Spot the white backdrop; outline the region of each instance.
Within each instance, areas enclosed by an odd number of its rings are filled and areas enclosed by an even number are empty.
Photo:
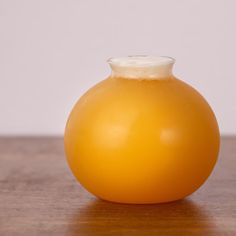
[[[235,73],[236,63],[236,0],[161,0],[98,0],[0,0],[0,135],[55,135],[62,134],[68,114],[76,100],[90,87],[107,76],[111,72],[105,60],[112,56],[123,56],[135,54],[167,55],[176,58],[174,70],[176,76],[192,85],[202,93],[211,105],[217,116],[222,134],[236,134],[236,77]]]

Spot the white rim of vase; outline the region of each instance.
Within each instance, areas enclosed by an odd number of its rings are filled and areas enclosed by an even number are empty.
[[[172,74],[172,68],[175,62],[175,59],[171,57],[167,56],[155,56],[139,55],[135,55],[133,56],[121,57],[117,57],[109,58],[107,61],[109,64],[112,70],[112,77],[120,77],[138,79],[140,78],[145,79],[157,79],[170,77]]]

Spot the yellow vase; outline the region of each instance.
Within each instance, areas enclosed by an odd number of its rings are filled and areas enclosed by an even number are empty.
[[[174,201],[185,197],[192,193],[200,187],[208,177],[212,171],[218,157],[220,135],[216,119],[212,110],[204,98],[193,88],[172,75],[172,70],[174,59],[167,57],[132,56],[123,58],[113,58],[108,61],[112,69],[112,74],[89,90],[81,97],[74,107],[69,117],[65,131],[65,149],[69,165],[73,173],[80,183],[90,192],[102,199],[123,203],[138,203],[142,204]]]

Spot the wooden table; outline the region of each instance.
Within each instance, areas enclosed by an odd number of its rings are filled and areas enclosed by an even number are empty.
[[[0,138],[0,236],[22,235],[26,236],[43,235],[77,235],[81,236],[86,235],[167,235],[217,235],[236,235],[236,137],[226,137],[222,139],[220,158],[214,172],[204,186],[191,196],[186,199],[174,203],[151,205],[133,205],[115,204],[97,199],[84,190],[75,180],[70,171],[65,160],[63,149],[63,138]]]

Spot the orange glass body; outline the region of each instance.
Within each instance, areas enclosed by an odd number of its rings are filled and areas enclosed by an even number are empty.
[[[90,192],[100,198],[111,201],[123,203],[137,203],[141,204],[167,202],[177,200],[185,197],[192,193],[200,187],[208,177],[212,171],[218,157],[220,135],[216,119],[212,110],[204,98],[194,89],[180,80],[172,76],[161,80],[149,80],[144,78],[132,79],[111,76],[93,87],[81,97],[74,107],[67,122],[65,133],[65,149],[68,162],[73,173],[80,183]]]

